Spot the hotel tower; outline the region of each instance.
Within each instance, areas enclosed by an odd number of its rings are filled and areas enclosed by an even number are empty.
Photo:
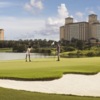
[[[92,38],[98,39],[100,42],[100,23],[97,18],[97,15],[93,14],[91,14],[90,16],[89,14],[88,21],[89,22],[73,22],[73,18],[70,17],[66,18],[65,19],[65,25],[60,27],[60,40],[63,40],[61,39],[71,41],[72,38],[81,40],[86,41]]]

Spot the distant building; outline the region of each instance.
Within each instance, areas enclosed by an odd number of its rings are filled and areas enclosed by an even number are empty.
[[[0,40],[4,40],[4,30],[2,29],[0,29]]]
[[[100,42],[100,23],[97,19],[97,15],[93,14],[89,15],[89,17],[88,22],[78,22],[74,23],[73,20],[73,18],[69,17],[65,19],[65,25],[60,27],[60,40],[63,40],[61,39],[71,41],[72,37],[73,38],[86,41],[92,38],[95,38],[99,40]]]

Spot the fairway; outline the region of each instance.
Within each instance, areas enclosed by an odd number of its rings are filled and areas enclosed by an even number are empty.
[[[64,95],[59,95],[53,94],[39,93],[35,93],[23,91],[14,90],[2,88],[0,88],[0,100],[100,100],[99,96],[98,98],[94,97],[88,97],[74,96],[68,95],[70,96]]]
[[[56,59],[54,58],[46,58],[36,59],[32,59],[32,62],[26,62],[23,60],[18,60],[4,61],[0,61],[0,78],[2,79],[5,78],[3,79],[8,79],[25,80],[49,80],[62,77],[62,75],[66,73],[67,75],[67,73],[88,74],[95,74],[99,72],[100,72],[100,58],[98,57],[94,57],[92,58],[61,58],[61,61],[56,61]]]

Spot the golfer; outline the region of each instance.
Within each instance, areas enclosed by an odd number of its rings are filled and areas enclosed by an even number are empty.
[[[27,49],[26,54],[26,63],[27,61],[27,57],[29,60],[29,62],[31,62],[30,55],[31,50],[31,46],[30,45]]]

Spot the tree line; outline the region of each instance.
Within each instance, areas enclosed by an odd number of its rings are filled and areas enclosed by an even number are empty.
[[[76,39],[72,39],[71,41],[63,40],[59,41],[49,40],[43,39],[45,40],[40,39],[28,40],[23,40],[19,39],[21,40],[10,40],[0,41],[0,48],[12,48],[12,52],[25,52],[29,45],[30,46],[34,49],[32,49],[33,51],[31,52],[37,52],[42,53],[49,52],[50,54],[51,50],[55,50],[56,46],[56,43],[59,42],[61,47],[61,52],[74,51],[76,49],[78,50],[91,49],[91,48],[93,45],[89,42],[84,41]],[[51,44],[54,43],[53,45]]]
[[[39,52],[39,49],[41,49],[42,52],[43,50],[43,52],[45,51],[40,48],[49,48],[50,48],[52,43],[52,42],[56,42],[57,41],[49,40],[45,40],[47,39],[41,40],[42,39],[28,40],[23,40],[19,39],[21,40],[10,40],[0,41],[0,48],[12,48],[13,52],[25,52],[29,45],[30,46],[32,47],[34,52]]]

